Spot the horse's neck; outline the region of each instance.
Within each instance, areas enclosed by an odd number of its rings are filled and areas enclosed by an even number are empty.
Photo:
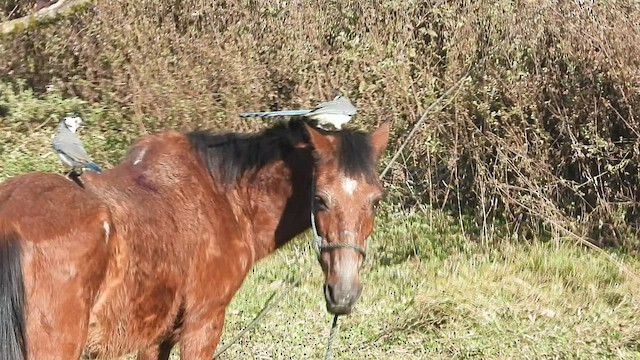
[[[295,150],[284,159],[265,166],[256,172],[250,171],[239,179],[231,192],[224,186],[217,189],[220,196],[228,197],[232,210],[237,217],[251,224],[254,233],[249,235],[247,240],[253,243],[255,261],[264,257],[310,227],[311,189],[313,159],[310,148],[300,148]],[[173,191],[182,186],[158,184],[158,177],[150,177],[143,171],[137,170],[134,163],[126,162],[102,175],[86,174],[86,186],[101,197],[116,210],[120,197],[130,198],[122,189],[141,188],[145,191],[161,190],[165,199],[169,198]],[[123,217],[130,218],[136,216],[123,207]],[[148,155],[145,161],[152,161]],[[194,188],[190,185],[185,188]]]
[[[244,210],[253,226],[255,233],[253,237],[256,260],[264,257],[310,227],[311,195],[311,186],[313,159],[308,149],[298,149],[286,159],[267,166],[251,177],[242,182],[245,189],[240,191],[244,196]]]

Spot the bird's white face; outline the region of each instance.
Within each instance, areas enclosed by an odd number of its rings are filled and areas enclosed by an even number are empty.
[[[79,127],[83,125],[84,123],[80,117],[75,116],[71,116],[64,119],[65,126],[73,133],[75,133]]]

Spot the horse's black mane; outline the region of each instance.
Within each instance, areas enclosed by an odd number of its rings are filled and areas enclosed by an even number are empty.
[[[214,133],[204,130],[189,132],[187,136],[194,150],[198,154],[209,173],[217,179],[227,183],[233,182],[246,171],[259,169],[268,164],[284,158],[294,150],[297,144],[310,143],[308,134],[303,125],[303,120],[294,119],[288,122],[281,122],[259,133],[250,134],[240,133]],[[342,170],[350,176],[363,175],[368,180],[376,176],[372,155],[372,148],[368,134],[359,131],[345,129],[335,132],[318,131],[338,138],[339,163]]]

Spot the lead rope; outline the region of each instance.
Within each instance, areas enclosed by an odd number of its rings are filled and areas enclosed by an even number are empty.
[[[323,241],[322,237],[319,233],[315,221],[315,170],[312,173],[311,198],[311,209],[310,213],[311,225],[313,233],[313,240],[312,247],[315,251],[318,259],[320,259],[321,255],[321,245]],[[329,336],[327,343],[326,351],[324,359],[329,360],[331,357],[331,351],[333,342],[337,333],[338,321],[338,315],[335,315],[333,321]]]
[[[250,323],[244,328],[233,338],[229,342],[218,349],[214,355],[213,359],[217,359],[221,355],[229,348],[239,340],[244,334],[255,326],[266,314],[269,310],[279,302],[280,298],[276,301],[272,303],[272,300],[276,294],[275,291],[267,300],[264,308],[260,312],[254,319],[254,320]],[[299,278],[297,282],[292,287],[300,283],[300,279]],[[283,297],[286,292],[280,295]]]
[[[310,215],[311,225],[313,233],[313,241],[311,246],[315,251],[318,259],[320,259],[321,253],[321,245],[323,241],[322,237],[319,233],[316,225],[315,218],[315,171],[312,171],[311,192],[311,208]]]
[[[315,170],[312,173],[311,200],[311,209],[310,213],[311,223],[313,234],[314,237],[312,246],[314,249],[319,260],[321,256],[321,245],[323,241],[322,237],[319,233],[315,221]],[[338,328],[338,315],[334,315],[333,323],[332,325],[327,343],[326,351],[324,359],[329,360],[331,357],[331,353],[332,347]]]
[[[325,360],[329,360],[331,356],[331,348],[338,329],[338,319],[339,315],[335,315],[333,321],[333,322],[328,340],[325,357]]]

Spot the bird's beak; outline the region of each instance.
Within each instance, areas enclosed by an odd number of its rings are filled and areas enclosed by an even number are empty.
[[[85,122],[81,120],[79,123],[80,126],[86,126],[87,125],[86,122]]]

